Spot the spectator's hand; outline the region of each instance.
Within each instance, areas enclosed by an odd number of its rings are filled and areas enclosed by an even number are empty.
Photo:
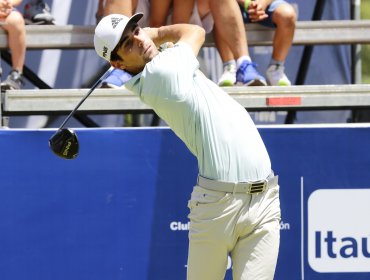
[[[266,19],[268,16],[265,11],[267,7],[266,3],[264,1],[258,0],[254,0],[249,4],[248,9],[249,18],[251,22],[257,22]]]
[[[7,0],[0,0],[0,18],[5,18],[9,15],[13,8],[13,6],[11,2]]]

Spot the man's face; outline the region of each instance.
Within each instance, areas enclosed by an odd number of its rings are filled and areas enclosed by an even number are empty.
[[[118,45],[117,53],[122,60],[116,61],[112,61],[112,64],[114,67],[123,69],[134,74],[138,73],[142,71],[146,63],[152,60],[158,53],[158,51],[154,43],[144,30],[140,28],[136,23],[124,35]]]

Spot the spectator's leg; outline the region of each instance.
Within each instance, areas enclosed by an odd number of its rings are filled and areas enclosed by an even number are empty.
[[[12,62],[12,68],[22,73],[23,68],[25,60],[26,48],[26,37],[25,24],[23,16],[17,11],[12,11],[9,15],[5,20],[5,24],[1,26],[7,31],[8,35],[9,48],[11,52]]]
[[[188,23],[195,3],[195,0],[173,0],[173,9],[172,22],[173,24],[180,23]]]
[[[101,19],[104,15],[104,0],[99,0],[98,3],[98,7],[96,12],[95,15],[96,20],[96,24],[98,24]]]
[[[285,2],[281,1],[277,1],[270,7],[272,14],[271,18],[273,24],[276,28],[274,37],[273,42],[273,51],[269,67],[267,68],[266,75],[267,81],[269,85],[273,85],[288,86],[292,84],[285,73],[285,68],[284,64],[287,56],[292,45],[293,38],[295,29],[296,17],[295,11],[291,5]]]
[[[21,13],[17,11],[12,11],[5,20],[5,24],[1,26],[7,31],[8,35],[8,42],[11,55],[12,69],[5,81],[1,83],[1,90],[4,91],[11,89],[19,89],[24,85],[23,77],[22,73],[25,59],[26,47],[26,42],[25,38],[26,36],[24,19]]]
[[[287,4],[282,4],[277,7],[272,16],[272,22],[276,25],[276,29],[273,42],[273,49],[272,58],[279,61],[285,61],[288,54],[293,41],[294,31],[295,31],[296,15],[294,8],[290,4],[286,3]]]
[[[209,0],[210,9],[214,19],[216,36],[221,37],[217,39],[221,51],[225,51],[225,47],[220,45],[220,43],[225,42],[232,53],[237,65],[236,82],[240,85],[267,85],[264,77],[259,74],[256,68],[256,64],[252,63],[249,55],[246,35],[245,28],[238,3],[234,0],[225,0],[221,1],[217,0]],[[221,57],[225,55],[222,53]]]
[[[103,16],[105,16],[111,14],[120,14],[124,15],[129,16],[133,15],[136,7],[137,0],[119,0],[121,1],[113,0],[106,0],[105,2]]]
[[[221,33],[220,35],[220,30],[217,28],[215,28],[213,32],[213,34],[215,42],[216,47],[220,55],[222,61],[224,62],[232,60],[234,60],[234,55],[228,43],[223,39],[223,35]],[[248,50],[246,54],[248,57],[249,55]]]
[[[170,9],[171,6],[173,1],[171,0],[150,0],[150,5],[149,26],[152,27],[159,27],[165,25],[166,25],[167,17],[169,15]]]
[[[243,20],[241,15],[239,6],[235,0],[225,0],[221,1],[217,0],[209,0],[210,8],[215,24],[215,28],[216,32],[220,35],[221,39],[225,41],[231,50],[235,58],[237,59],[243,56],[249,56],[247,44],[247,40],[244,27]]]
[[[215,29],[213,33],[216,47],[220,55],[221,59],[223,63],[223,72],[217,83],[218,83],[219,86],[232,86],[235,84],[236,80],[236,62],[233,54],[227,43],[222,39],[221,40],[221,35],[217,33],[217,29]]]

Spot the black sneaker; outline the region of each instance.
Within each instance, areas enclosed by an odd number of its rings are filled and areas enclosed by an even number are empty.
[[[16,70],[12,70],[5,81],[1,83],[1,91],[3,92],[7,90],[15,90],[19,89],[24,85],[23,76],[21,73]]]

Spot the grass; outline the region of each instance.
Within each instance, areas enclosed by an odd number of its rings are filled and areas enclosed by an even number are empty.
[[[361,51],[362,69],[362,83],[365,83],[370,84],[370,45],[362,45]],[[368,0],[361,0],[361,19],[370,19],[370,1]]]

